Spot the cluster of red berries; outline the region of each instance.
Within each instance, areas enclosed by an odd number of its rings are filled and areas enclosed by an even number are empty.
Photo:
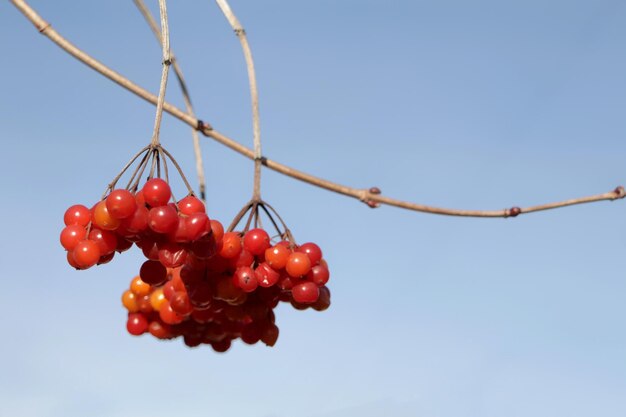
[[[237,337],[250,345],[261,341],[272,347],[279,335],[273,311],[280,301],[289,302],[297,309],[312,308],[321,312],[330,306],[330,292],[325,285],[329,278],[329,271],[318,244],[308,243],[298,246],[286,239],[272,245],[269,234],[260,227],[243,232],[225,232],[221,223],[208,217],[203,203],[192,195],[172,204],[170,187],[163,179],[154,178],[147,181],[143,188],[135,193],[118,188],[90,209],[81,205],[72,206],[66,212],[64,218],[66,226],[61,233],[61,244],[66,249],[69,264],[80,270],[110,261],[116,251],[121,252],[136,244],[147,259],[140,268],[139,274],[122,297],[123,304],[128,311],[127,331],[134,336],[148,332],[160,339],[182,337],[188,346],[197,346],[202,343],[210,344],[217,352],[225,352]]]
[[[211,233],[211,223],[205,212],[204,204],[194,196],[185,197],[176,204],[170,203],[171,191],[168,183],[158,177],[149,180],[141,190],[134,194],[125,189],[115,189],[103,200],[97,203],[90,209],[82,205],[71,206],[64,214],[65,227],[60,236],[61,244],[67,251],[68,264],[78,269],[86,269],[98,264],[106,263],[112,259],[115,251],[121,252],[131,247],[134,242],[146,252],[154,249],[162,253],[164,257],[170,257],[183,245],[199,241]],[[167,241],[172,244],[156,249],[156,240],[162,242]]]
[[[263,229],[253,229],[244,234],[237,232],[224,233],[217,222],[211,237],[215,244],[214,251],[208,250],[205,255],[190,251],[175,257],[178,261],[174,267],[163,267],[163,258],[147,260],[141,267],[139,276],[133,279],[129,290],[122,295],[122,302],[128,311],[127,331],[134,336],[148,332],[161,340],[182,337],[186,345],[193,347],[203,343],[209,344],[219,353],[229,349],[233,340],[240,338],[244,343],[254,344],[260,341],[271,347],[275,344],[279,331],[275,323],[274,309],[281,301],[290,303],[297,309],[312,308],[319,311],[327,309],[330,304],[330,292],[326,286],[329,276],[328,268],[317,245],[310,243],[295,247],[284,240],[271,247],[269,237]]]

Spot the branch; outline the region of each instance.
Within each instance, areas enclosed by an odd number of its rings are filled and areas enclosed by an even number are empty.
[[[206,184],[203,165],[202,155],[200,147],[198,132],[195,125],[191,130],[196,164],[196,168],[199,186],[200,196],[202,200],[206,202]],[[173,68],[181,89],[185,105],[187,112],[191,117],[195,118],[195,116],[188,89],[179,64],[172,51],[170,49],[171,60]],[[159,28],[157,24],[143,0],[134,0],[134,3],[141,13],[154,34],[158,42],[161,43],[162,36]]]
[[[258,93],[254,64],[250,47],[247,38],[245,30],[240,23],[228,4],[227,0],[215,0],[239,39],[242,47],[246,64],[249,81],[249,87],[251,95],[253,126],[254,160],[255,162],[253,199],[260,199],[260,180],[262,160],[262,154],[260,132],[260,123]]]
[[[269,159],[262,157],[262,164],[275,171],[298,180],[341,194],[358,199],[371,207],[375,207],[379,204],[385,204],[410,210],[434,214],[470,217],[513,217],[522,214],[586,203],[608,200],[623,199],[626,195],[624,188],[620,186],[609,192],[592,196],[524,208],[514,207],[507,209],[489,211],[452,209],[435,207],[403,201],[380,195],[380,190],[374,187],[369,189],[358,189],[332,182],[303,172]],[[65,51],[93,69],[152,104],[157,104],[157,97],[88,55],[61,36],[23,0],[10,0],[34,25],[38,31],[46,36]],[[250,159],[255,160],[255,155],[252,150],[216,131],[209,125],[168,103],[163,103],[163,110],[198,130],[205,135]]]
[[[169,70],[171,62],[169,42],[169,33],[166,4],[166,0],[159,0],[159,5],[161,21],[162,41],[162,51],[163,65],[158,97],[156,105],[156,112],[154,128],[151,144],[153,146],[157,146],[160,144],[159,137],[161,123],[163,111],[163,107],[165,96]]]

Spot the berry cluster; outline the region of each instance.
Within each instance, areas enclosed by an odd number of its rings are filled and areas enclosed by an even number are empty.
[[[162,261],[148,260],[141,267],[139,276],[133,279],[130,288],[122,295],[122,303],[128,311],[127,331],[134,336],[148,332],[161,340],[182,337],[186,345],[193,347],[203,343],[211,345],[215,351],[222,352],[228,350],[233,340],[239,338],[247,344],[254,344],[260,341],[271,347],[275,344],[279,330],[275,323],[274,309],[281,301],[290,303],[297,309],[312,308],[319,311],[327,309],[330,304],[330,292],[325,285],[329,277],[328,268],[317,245],[310,243],[298,246],[282,241],[271,247],[269,236],[263,229],[253,229],[244,234],[237,232],[225,232],[216,226],[212,234],[217,248],[208,256],[200,256],[196,253],[188,252],[182,265],[169,268],[164,267]]]
[[[185,197],[176,204],[170,203],[171,191],[168,183],[158,177],[147,181],[143,188],[134,194],[125,189],[115,189],[103,200],[97,203],[90,209],[82,205],[73,205],[65,212],[64,219],[66,227],[62,230],[60,238],[61,244],[67,251],[67,259],[69,264],[77,269],[86,269],[98,264],[109,262],[113,257],[115,251],[121,252],[130,248],[134,243],[141,248],[149,259],[161,260],[164,265],[171,267],[184,260],[185,245],[192,247],[204,245],[204,241],[210,240],[211,222],[205,212],[204,204],[192,195]],[[210,239],[202,239],[207,235]]]
[[[297,246],[286,226],[284,231],[277,230],[281,240],[273,244],[267,231],[260,227],[249,228],[253,217],[258,223],[258,207],[264,208],[275,226],[274,220],[261,202],[251,203],[239,216],[232,229],[245,213],[252,208],[248,223],[242,232],[225,231],[221,223],[207,216],[204,203],[191,194],[174,204],[169,183],[160,178],[150,178],[140,190],[115,189],[90,209],[82,205],[71,206],[64,214],[65,226],[59,239],[67,252],[67,262],[78,270],[109,262],[117,251],[122,252],[134,245],[140,248],[147,260],[141,265],[139,273],[122,297],[122,303],[128,311],[127,331],[134,336],[148,332],[159,339],[182,337],[186,345],[191,347],[206,343],[219,353],[228,350],[233,340],[241,338],[244,343],[253,344],[261,341],[269,346],[275,345],[279,330],[275,323],[274,308],[281,302],[289,302],[297,309],[312,308],[321,312],[330,306],[330,292],[325,285],[329,279],[329,270],[318,245],[310,242]]]

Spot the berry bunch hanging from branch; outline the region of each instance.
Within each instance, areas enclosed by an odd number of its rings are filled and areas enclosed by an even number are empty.
[[[310,242],[298,246],[292,233],[276,210],[261,198],[261,173],[263,165],[287,176],[357,199],[374,208],[384,204],[427,213],[471,217],[513,217],[527,213],[585,203],[625,198],[626,192],[621,186],[602,194],[523,208],[514,206],[507,209],[488,211],[440,208],[402,201],[383,196],[378,188],[357,189],[318,178],[264,157],[261,150],[260,120],[254,63],[245,31],[225,0],[215,0],[241,42],[248,72],[252,105],[253,149],[249,149],[215,130],[212,126],[196,118],[182,73],[170,50],[165,0],[159,0],[161,30],[141,0],[134,1],[162,45],[163,63],[159,93],[155,96],[86,54],[61,36],[23,0],[10,0],[44,35],[73,56],[130,91],[157,106],[151,143],[135,155],[109,185],[101,199],[91,210],[81,205],[72,206],[65,214],[65,228],[61,234],[61,243],[67,251],[68,262],[79,270],[110,261],[116,251],[121,252],[136,244],[147,258],[121,299],[128,312],[127,331],[134,335],[149,333],[160,339],[182,337],[188,346],[210,344],[215,351],[224,352],[238,338],[251,344],[261,341],[270,346],[276,342],[278,335],[274,311],[279,302],[289,302],[297,309],[312,308],[321,312],[330,306],[330,292],[326,286],[330,273],[319,246]],[[217,220],[209,219],[203,203],[195,195],[180,166],[160,142],[159,134],[164,110],[192,127],[201,199],[206,196],[198,132],[219,142],[254,161],[254,180],[252,197],[235,217],[226,231]],[[174,68],[185,99],[186,113],[164,101],[170,66]],[[173,197],[169,184],[168,161],[175,166],[187,188],[187,196],[180,200]],[[133,171],[125,188],[115,188],[118,182],[133,165]],[[270,227],[263,228],[263,217]],[[140,186],[146,172],[146,183]]]
[[[160,339],[182,338],[187,346],[194,347],[204,343],[220,353],[228,350],[233,340],[240,338],[246,343],[253,344],[260,341],[272,347],[278,338],[274,309],[281,301],[290,303],[297,309],[312,308],[321,312],[330,306],[330,290],[326,287],[330,274],[319,246],[311,242],[299,246],[277,211],[261,199],[261,150],[258,105],[254,106],[255,133],[254,138],[256,153],[252,198],[235,217],[226,233],[218,220],[209,219],[203,202],[196,197],[179,164],[161,144],[160,131],[169,71],[172,60],[169,44],[166,1],[160,0],[161,31],[140,0],[136,3],[161,41],[163,64],[154,125],[151,141],[135,155],[110,182],[100,200],[90,209],[82,205],[73,205],[66,211],[60,240],[67,253],[68,263],[77,270],[111,262],[116,251],[122,252],[135,245],[141,249],[146,259],[127,291],[122,294],[122,304],[128,310],[127,329],[131,335],[151,334]],[[186,187],[187,194],[181,201],[175,198],[170,187],[168,161],[175,166]],[[193,112],[180,70],[176,70],[187,101],[189,114]],[[262,227],[261,212],[273,226],[272,236]],[[118,182],[126,173],[132,171],[125,188],[117,188]],[[257,102],[253,68],[250,72],[253,101]],[[243,229],[235,230],[247,214]],[[251,63],[249,52],[246,59]]]

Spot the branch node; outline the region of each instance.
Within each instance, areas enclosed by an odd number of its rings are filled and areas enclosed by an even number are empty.
[[[267,166],[268,159],[266,158],[268,157],[261,156],[257,158],[255,158],[255,162],[257,160],[259,160],[263,166]]]
[[[377,195],[380,195],[381,193],[381,192],[380,188],[376,187],[372,187],[369,189],[369,193]]]
[[[366,200],[365,203],[368,207],[372,208],[376,208],[380,207],[380,203],[372,200]]]
[[[51,26],[50,23],[46,22],[44,23],[46,24],[39,26],[36,25],[37,30],[42,34]]]
[[[213,130],[213,128],[210,124],[206,123],[199,119],[197,121],[196,130],[203,134],[204,136],[208,136],[206,133],[206,131],[211,130]]]
[[[246,32],[244,28],[236,28],[235,27],[234,32],[238,37],[246,34]]]
[[[520,207],[515,206],[513,207],[505,210],[505,214],[504,216],[505,218],[512,217],[517,217],[520,213],[521,215],[522,211]]]

